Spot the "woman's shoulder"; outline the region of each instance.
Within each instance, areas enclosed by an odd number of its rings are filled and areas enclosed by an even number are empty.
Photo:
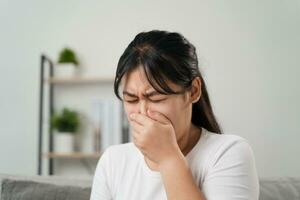
[[[211,163],[215,163],[221,161],[221,160],[225,161],[226,160],[231,162],[232,161],[236,159],[238,160],[245,159],[253,159],[254,155],[253,156],[253,151],[249,142],[247,139],[241,136],[233,134],[217,134],[207,131],[204,138],[205,138],[205,144],[206,148],[211,152],[209,152]]]
[[[205,132],[204,130],[204,135],[202,139],[203,139],[207,146],[218,148],[231,146],[234,144],[239,143],[248,143],[248,140],[245,138],[239,135],[226,133],[224,134],[217,134],[206,130]]]
[[[205,129],[203,129],[203,134],[202,134],[198,145],[196,145],[195,150],[191,153],[191,157],[196,157],[196,159],[200,159],[205,160],[210,163],[213,160],[218,160],[222,157],[232,156],[234,154],[239,154],[242,156],[246,154],[252,154],[252,150],[248,140],[243,137],[238,135],[225,133],[226,134],[217,134],[209,131]]]

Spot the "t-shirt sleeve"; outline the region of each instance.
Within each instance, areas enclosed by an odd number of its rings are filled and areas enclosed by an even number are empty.
[[[96,168],[91,191],[90,200],[110,200],[113,198],[112,197],[109,185],[109,159],[109,148],[105,150],[98,162]]]
[[[208,171],[202,186],[202,190],[207,200],[258,200],[259,196],[259,184],[255,165],[255,161],[253,152],[250,146],[246,140],[236,140],[226,145],[222,145],[217,151],[215,155],[213,160],[211,160]]]

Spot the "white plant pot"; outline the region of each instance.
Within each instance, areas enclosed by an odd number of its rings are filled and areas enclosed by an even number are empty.
[[[70,153],[74,152],[74,135],[73,133],[65,132],[56,132],[54,136],[54,151],[58,153]]]
[[[67,78],[76,76],[80,75],[80,71],[79,67],[74,65],[75,64],[69,63],[59,63],[55,65],[54,74],[55,77],[62,78]]]

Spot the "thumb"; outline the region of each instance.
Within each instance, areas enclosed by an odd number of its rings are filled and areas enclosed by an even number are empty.
[[[148,116],[154,120],[159,122],[163,124],[169,124],[171,123],[169,119],[164,115],[158,112],[147,110],[147,112]]]

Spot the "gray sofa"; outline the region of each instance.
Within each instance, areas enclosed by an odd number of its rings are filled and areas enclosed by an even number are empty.
[[[16,175],[0,174],[0,200],[89,200],[91,190],[92,182],[92,177],[86,178],[71,178],[56,176],[32,176]]]
[[[86,178],[70,178],[54,176],[21,176],[0,174],[0,200],[89,200],[92,182],[92,177]],[[260,200],[300,200],[300,177],[298,178],[284,177],[286,178],[266,178],[260,179]]]

